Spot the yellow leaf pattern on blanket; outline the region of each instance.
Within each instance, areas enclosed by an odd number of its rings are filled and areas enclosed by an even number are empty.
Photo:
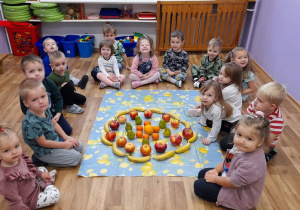
[[[119,91],[114,95],[119,96],[124,96],[122,92],[120,91]]]
[[[144,97],[144,101],[147,103],[148,102],[153,102],[154,100],[151,95],[148,95]]]
[[[100,173],[103,174],[107,173],[107,169],[102,169],[101,168]]]
[[[173,95],[169,92],[167,92],[163,94],[163,96],[168,97],[172,97]]]
[[[199,103],[200,101],[200,96],[197,96],[194,98],[195,102]]]

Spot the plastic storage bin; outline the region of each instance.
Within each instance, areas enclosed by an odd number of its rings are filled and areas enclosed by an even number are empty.
[[[68,35],[64,38],[63,38],[61,42],[64,50],[64,53],[66,57],[75,57],[77,55],[78,51],[77,47],[76,40],[80,38],[80,36],[78,35]]]
[[[82,36],[76,41],[78,48],[80,56],[80,57],[84,58],[88,58],[89,57],[93,54],[94,50],[94,36],[92,35],[84,35]],[[88,41],[83,42],[79,42],[80,39],[84,39],[90,36],[93,36],[93,38],[92,38]]]
[[[43,42],[47,37],[51,38],[56,41],[58,48],[58,50],[63,51],[62,45],[61,42],[64,37],[62,36],[46,36],[36,42],[35,45],[38,49],[41,57],[43,59],[47,54],[44,50],[43,46]]]
[[[136,42],[131,42],[133,43],[127,42],[129,43],[124,42],[126,43],[123,42],[122,44],[125,50],[126,55],[129,57],[135,56],[134,55],[134,49],[136,46]],[[116,40],[124,39],[128,37],[130,37],[130,38],[134,39],[134,36],[122,36],[120,37],[116,37]]]
[[[37,47],[34,46],[34,43],[41,38],[41,24],[31,25],[33,24],[28,23],[28,25],[24,23],[21,24],[23,25],[19,24],[6,26],[13,53],[16,56],[23,56],[28,54],[32,54],[39,55],[39,51],[38,51]]]

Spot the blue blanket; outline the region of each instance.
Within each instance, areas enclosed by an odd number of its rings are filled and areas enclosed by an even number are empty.
[[[214,167],[222,161],[222,154],[216,141],[208,146],[203,145],[201,141],[201,137],[206,137],[209,129],[198,124],[198,118],[190,118],[187,113],[188,110],[195,107],[200,101],[199,91],[191,90],[123,90],[107,90],[100,107],[83,156],[78,175],[86,177],[103,176],[182,176],[195,177],[202,168],[209,167]],[[192,143],[190,148],[187,152],[175,155],[167,160],[159,161],[151,158],[149,162],[143,163],[134,163],[129,161],[127,157],[119,157],[114,154],[111,146],[104,145],[101,141],[101,136],[104,131],[104,125],[106,121],[114,118],[115,114],[119,111],[127,110],[131,107],[142,107],[146,110],[148,108],[160,108],[165,112],[175,113],[180,119],[190,122],[192,130],[197,132],[199,138]],[[168,138],[165,139],[162,128],[159,133],[159,140],[164,140],[167,144],[167,151],[179,149],[179,147],[173,146]],[[139,150],[142,143],[142,138],[137,138],[130,140],[135,144],[136,148],[133,156],[142,156]],[[162,118],[161,114],[154,113],[150,120],[153,126],[157,125]],[[177,133],[181,135],[185,126],[182,124],[176,129],[171,128],[170,122],[166,124],[171,130],[172,134]],[[117,136],[126,136],[125,124],[120,124],[119,128],[116,132]],[[133,125],[133,132],[137,131],[135,121],[130,119],[129,115],[127,115],[127,121]],[[152,149],[151,155],[159,154],[155,150],[152,138],[150,136],[150,145]],[[142,112],[138,112],[143,122],[147,120]],[[185,145],[187,142],[184,138],[181,145]],[[119,149],[125,152],[124,147]]]

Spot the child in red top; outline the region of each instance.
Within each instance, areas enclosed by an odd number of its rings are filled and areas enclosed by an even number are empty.
[[[54,170],[48,173],[46,168],[42,167],[37,168],[32,164],[32,160],[23,152],[17,135],[12,129],[6,126],[0,126],[0,191],[3,196],[8,202],[11,208],[17,210],[24,209],[35,209],[48,206],[58,202],[60,195],[59,191],[53,184],[56,171]],[[40,192],[40,187],[44,188],[44,192]]]

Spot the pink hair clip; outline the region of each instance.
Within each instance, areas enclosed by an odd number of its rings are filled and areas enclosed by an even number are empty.
[[[1,127],[0,130],[0,132],[3,132],[4,131]]]

